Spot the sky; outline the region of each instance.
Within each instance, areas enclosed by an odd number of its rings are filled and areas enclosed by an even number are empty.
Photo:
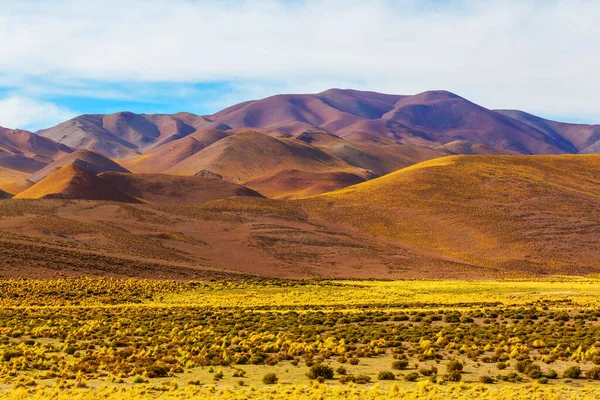
[[[520,109],[547,118],[572,122],[600,123],[600,23],[600,1],[528,1],[378,0],[364,1],[342,0],[213,0],[0,0],[0,126],[33,130],[49,127],[81,113],[110,113],[124,110],[149,113],[192,112],[198,114],[209,114],[236,103],[280,93],[316,93],[335,87],[413,95],[427,90],[446,89],[486,107]]]

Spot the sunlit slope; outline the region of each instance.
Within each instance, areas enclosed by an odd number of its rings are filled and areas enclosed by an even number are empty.
[[[112,186],[109,182],[102,179],[85,169],[75,164],[70,164],[52,173],[26,190],[18,194],[15,198],[30,199],[68,199],[91,200],[100,200],[138,203],[138,200],[120,191]]]
[[[587,273],[600,271],[600,155],[561,155],[557,156],[452,156],[424,162],[371,181],[301,201],[311,213],[402,244],[472,264],[516,271],[528,271],[536,274],[551,273]]]

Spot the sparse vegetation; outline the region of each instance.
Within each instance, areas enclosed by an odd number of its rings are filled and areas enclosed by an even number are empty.
[[[275,388],[303,385],[311,387],[311,380],[342,386],[351,383],[367,388],[375,382],[391,390],[400,384],[402,392],[411,393],[418,385],[446,383],[439,388],[456,385],[484,385],[492,390],[522,390],[520,385],[535,382],[559,390],[567,381],[585,377],[584,385],[597,385],[600,374],[592,362],[597,356],[597,280],[587,279],[540,282],[435,282],[407,281],[402,282],[253,281],[187,282],[80,278],[44,281],[26,280],[0,280],[0,379],[8,385],[6,391],[26,390],[35,391],[59,390],[63,394],[78,390],[92,391],[106,383],[135,394],[136,388],[167,387],[175,393],[204,393],[211,385],[238,390],[258,390],[266,384]],[[567,286],[570,297],[561,294]],[[445,322],[456,317],[462,322]]]

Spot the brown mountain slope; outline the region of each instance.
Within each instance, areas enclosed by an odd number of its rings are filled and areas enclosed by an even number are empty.
[[[358,170],[343,161],[317,148],[298,140],[292,139],[277,139],[258,132],[243,132],[220,140],[167,170],[166,173],[178,175],[195,175],[203,171],[211,171],[233,182],[241,183],[262,175],[270,175],[285,169],[295,169],[316,171],[349,170]]]
[[[365,178],[349,172],[329,172],[301,171],[292,169],[290,170],[284,170],[268,176],[262,176],[245,182],[245,186],[254,189],[270,198],[285,199],[306,197],[332,191],[366,181]]]
[[[60,169],[68,165],[76,165],[87,170],[96,175],[102,172],[110,171],[125,172],[130,172],[114,161],[97,153],[87,150],[78,150],[66,156],[65,156],[50,164],[35,173],[28,178],[29,181],[36,183],[43,179],[51,173]]]
[[[544,119],[531,114],[516,110],[494,110],[497,112],[522,122],[544,132],[548,135],[556,137],[563,137],[569,140],[577,149],[580,153],[589,153],[600,152],[600,125],[577,124],[560,122]]]
[[[378,176],[384,175],[411,164],[409,161],[405,160],[398,154],[393,154],[379,147],[373,147],[369,149],[358,144],[348,142],[331,133],[323,132],[304,132],[296,137],[296,138],[322,150],[344,161],[348,164],[355,167],[371,171]]]
[[[22,130],[13,130],[0,127],[0,167],[28,173],[32,173],[42,168],[54,160],[72,152],[67,146],[57,143],[52,140],[38,136],[30,132]]]
[[[163,204],[129,204],[113,202],[68,200],[0,200],[0,277],[25,277],[48,278],[85,275],[94,276],[139,277],[157,279],[217,279],[252,278],[245,274],[289,278],[328,277],[333,278],[378,278],[435,277],[458,278],[465,270],[475,270],[465,264],[459,269],[456,263],[437,259],[387,243],[380,244],[364,234],[347,230],[334,223],[311,220],[296,202],[273,200],[257,197],[234,197],[202,204],[189,205]],[[495,271],[477,269],[479,276],[491,277]]]
[[[136,203],[138,200],[112,187],[109,182],[102,179],[85,169],[75,164],[69,164],[62,168],[49,174],[48,176],[28,189],[15,196],[16,199],[67,199],[90,200],[99,200]]]
[[[476,143],[460,140],[456,140],[437,147],[435,149],[453,154],[474,155],[491,155],[512,154],[516,155],[519,153],[505,150],[500,151],[492,147],[483,145]]]
[[[259,193],[240,185],[217,179],[192,176],[179,176],[160,174],[135,174],[112,172],[104,172],[98,176],[108,182],[115,188],[134,197],[151,203],[172,204],[178,205],[195,204],[236,196],[249,196],[262,197]]]
[[[143,155],[122,161],[121,164],[128,169],[137,173],[161,173],[190,157],[215,142],[229,136],[224,131],[214,130],[199,130],[194,133],[180,139],[170,141],[148,152]]]
[[[119,113],[103,115],[99,114],[82,115],[51,128],[36,132],[41,136],[49,138],[73,148],[90,150],[112,158],[120,159],[137,155],[157,144],[174,137],[178,139],[194,132],[196,128],[186,123],[204,123],[206,119],[192,114],[182,114],[181,118],[176,115],[154,115],[136,114],[129,112],[119,112]]]
[[[394,103],[403,96],[386,95],[372,92],[333,89],[314,95],[309,94],[291,95],[277,95],[260,100],[242,103],[223,110],[209,117],[213,121],[223,123],[233,128],[249,127],[280,130],[285,132],[298,134],[306,130],[316,129],[336,132],[342,128],[365,119],[379,118],[393,107]]]
[[[600,229],[600,155],[563,155],[559,156],[455,156],[431,160],[361,184],[301,201],[309,212],[331,221],[336,221],[395,243],[469,264],[493,268],[510,273],[528,272],[535,274],[555,273],[582,274],[599,271],[600,243],[597,239]]]
[[[415,145],[433,147],[456,140],[465,140],[496,148],[500,151],[514,151],[527,154],[550,153],[576,153],[577,149],[568,139],[546,133],[522,122],[479,106],[457,95],[444,91],[430,91],[411,96],[386,95],[370,92],[333,89],[318,94],[296,95],[278,95],[259,100],[246,102],[226,109],[208,117],[214,123],[219,122],[234,128],[247,127],[278,130],[294,134],[312,130],[323,130],[334,133],[343,138],[357,132],[365,132],[396,139]]]

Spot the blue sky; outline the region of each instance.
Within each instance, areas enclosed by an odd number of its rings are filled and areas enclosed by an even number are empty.
[[[372,1],[334,0],[255,1],[233,0],[211,1],[192,0],[3,0],[0,12],[0,126],[37,130],[82,113],[109,113],[124,110],[150,113],[187,111],[206,115],[238,102],[281,93],[314,93],[333,87],[363,89],[399,94],[412,94],[434,89],[448,89],[488,108],[517,108],[549,118],[581,122],[600,122],[600,79],[596,79],[600,58],[599,2],[588,1],[458,1],[376,0]]]

